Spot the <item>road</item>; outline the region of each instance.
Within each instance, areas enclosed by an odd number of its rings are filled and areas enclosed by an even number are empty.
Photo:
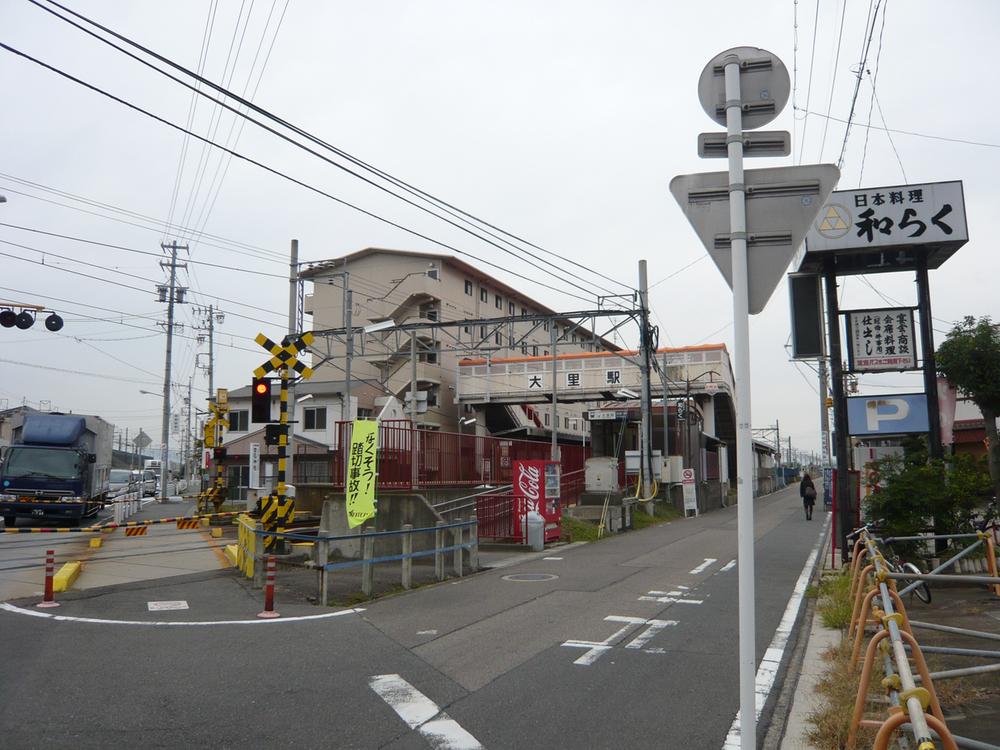
[[[133,589],[65,604],[57,614],[143,622],[137,625],[31,617],[15,611],[0,611],[6,644],[31,643],[31,648],[10,648],[0,666],[0,726],[6,747],[143,747],[464,748],[722,748],[737,710],[736,513],[732,508],[535,558],[530,562],[376,601],[366,608],[319,619],[294,619],[325,612],[305,605],[279,604],[283,619],[249,624],[152,625],[156,617],[174,622],[241,621],[260,605],[227,577]],[[805,563],[817,544],[824,516],[806,522],[795,490],[784,490],[756,503],[758,660],[769,645]],[[184,599],[189,610],[166,613],[143,612],[150,599]]]

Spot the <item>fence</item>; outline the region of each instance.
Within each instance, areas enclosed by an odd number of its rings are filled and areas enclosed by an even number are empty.
[[[479,568],[477,521],[473,520],[452,523],[438,522],[435,527],[414,528],[409,524],[404,524],[401,530],[378,532],[368,529],[356,534],[329,536],[316,536],[285,532],[267,532],[268,536],[284,539],[315,542],[316,555],[311,565],[320,571],[318,599],[323,607],[328,603],[329,572],[354,567],[361,567],[361,592],[370,597],[374,590],[374,574],[376,564],[401,561],[401,585],[408,590],[412,584],[412,559],[434,556],[435,574],[438,581],[445,580],[445,553],[453,552],[453,567],[455,576],[462,576],[464,571],[463,552],[468,551],[468,566],[473,573]],[[329,550],[331,542],[360,541],[361,558],[336,562],[329,561]],[[246,532],[248,548],[252,543],[256,562],[255,570],[261,568],[262,539],[250,542],[249,537],[262,537],[265,533],[261,527],[253,528],[248,521],[240,529],[241,536]],[[401,553],[375,556],[375,543],[377,539],[387,539],[399,538],[401,542]],[[414,551],[414,535],[434,534],[434,543],[432,548]],[[448,544],[446,538],[450,534],[452,543]],[[259,584],[255,576],[255,585]]]
[[[511,483],[514,461],[550,459],[551,443],[411,428],[408,420],[380,422],[378,441],[378,488],[383,489],[408,489]],[[343,487],[343,446],[350,446],[351,422],[338,422],[336,447],[329,452],[325,477],[314,461],[310,469],[310,479]],[[561,470],[564,475],[583,470],[589,448],[578,445],[561,445]]]

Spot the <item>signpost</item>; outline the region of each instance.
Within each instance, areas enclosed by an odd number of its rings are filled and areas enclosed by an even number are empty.
[[[260,443],[250,443],[249,448],[249,471],[248,486],[252,489],[258,489],[261,487],[260,480],[260,469],[261,465],[260,460]]]
[[[683,497],[685,517],[688,511],[693,511],[696,516],[698,515],[695,468],[684,468],[682,471],[682,479]]]
[[[926,394],[898,394],[850,397],[847,399],[848,429],[849,434],[855,436],[883,437],[910,433],[926,433],[929,429],[929,420]]]
[[[729,172],[675,177],[669,188],[732,289],[733,301],[738,474],[739,666],[740,696],[739,740],[742,750],[756,747],[754,580],[751,411],[750,404],[749,314],[761,311],[779,282],[811,222],[839,177],[838,168],[830,165],[743,171],[744,128],[756,129],[772,121],[786,104],[790,88],[788,72],[779,58],[762,49],[741,46],[718,54],[704,69],[699,80],[699,98],[707,114],[725,127]]]

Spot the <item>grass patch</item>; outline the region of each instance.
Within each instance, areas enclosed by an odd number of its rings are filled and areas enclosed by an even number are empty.
[[[817,609],[824,627],[845,630],[849,624],[853,608],[853,602],[850,597],[850,576],[846,570],[840,573],[824,576],[820,583],[818,592],[819,598]]]
[[[859,675],[851,663],[851,642],[845,639],[837,646],[830,648],[821,655],[828,666],[827,672],[817,686],[816,691],[825,698],[822,707],[809,714],[808,719],[813,726],[807,737],[812,746],[820,750],[841,750],[847,746],[850,724],[858,689]],[[876,730],[859,727],[855,748],[871,747]],[[869,700],[869,706],[873,711],[872,717],[885,717],[885,704],[873,705]],[[878,689],[882,675],[877,662],[871,683]],[[869,699],[879,697],[870,693]]]
[[[632,517],[633,529],[638,530],[668,522],[682,517],[682,514],[671,506],[661,502],[654,503],[654,515],[651,516],[643,510],[637,506],[634,510]]]
[[[572,542],[585,541],[592,542],[598,540],[598,532],[599,528],[596,524],[564,514],[561,519],[561,526],[562,536]]]

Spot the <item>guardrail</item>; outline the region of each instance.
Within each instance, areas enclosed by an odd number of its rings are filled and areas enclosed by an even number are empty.
[[[455,575],[461,577],[464,573],[464,551],[468,552],[468,564],[471,571],[479,569],[477,523],[475,519],[450,523],[440,521],[433,527],[414,528],[406,523],[399,531],[375,531],[369,528],[355,534],[318,536],[289,532],[265,531],[260,525],[250,526],[249,519],[240,518],[240,552],[253,560],[250,575],[258,586],[258,573],[262,568],[263,542],[255,537],[272,536],[276,538],[311,542],[315,544],[315,558],[307,565],[320,571],[318,598],[321,605],[326,606],[329,598],[329,571],[361,567],[361,591],[370,598],[374,590],[374,573],[376,564],[401,561],[401,584],[406,590],[412,586],[412,560],[418,558],[434,556],[435,576],[438,581],[445,580],[445,553],[453,553],[453,569]],[[361,558],[331,563],[329,556],[331,543],[360,541]],[[401,537],[402,553],[375,556],[375,543],[376,539]],[[434,547],[424,550],[413,551],[413,535],[434,533]],[[450,545],[446,539],[450,532]],[[256,538],[251,544],[249,536]]]
[[[919,750],[930,750],[936,747],[932,738],[938,736],[948,750],[957,750],[959,741],[967,747],[982,747],[982,743],[953,736],[946,725],[934,685],[934,679],[946,679],[967,674],[998,671],[998,665],[931,673],[912,631],[914,623],[908,619],[901,596],[926,580],[999,584],[991,537],[984,532],[962,535],[944,535],[950,538],[977,538],[977,542],[957,554],[930,574],[898,573],[891,569],[878,547],[878,541],[865,526],[851,534],[857,537],[852,555],[850,593],[854,601],[847,637],[854,637],[852,664],[857,664],[867,626],[875,624],[876,630],[866,649],[847,745],[854,748],[858,730],[862,725],[879,729],[872,750],[885,750],[894,732],[899,729],[910,732]],[[889,705],[888,717],[883,721],[864,720],[863,716],[877,651],[881,651],[885,676],[881,683],[886,689]],[[941,571],[954,564],[984,543],[987,549],[992,576],[940,575]],[[897,593],[896,580],[914,580],[905,588]],[[914,676],[911,670],[907,649],[916,664],[919,676]],[[934,651],[956,653],[970,650],[939,648]],[[944,628],[921,622],[921,627]],[[923,536],[912,539],[929,540],[935,536]],[[912,540],[897,536],[896,541]]]

